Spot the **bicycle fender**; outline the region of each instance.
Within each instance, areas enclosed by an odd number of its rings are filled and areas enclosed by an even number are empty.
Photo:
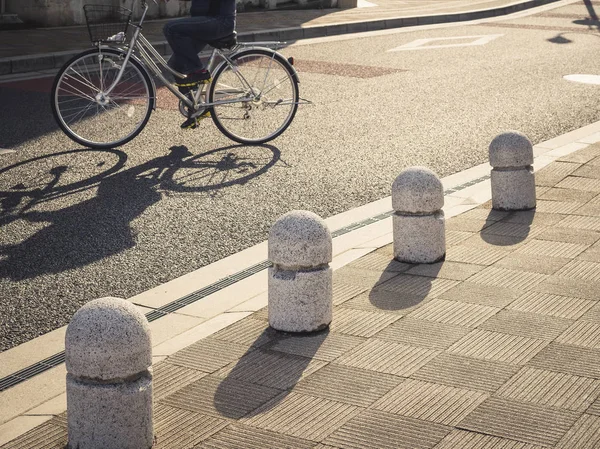
[[[291,64],[290,64],[288,60],[285,56],[278,52],[270,48],[266,47],[256,46],[246,47],[243,49],[238,51],[231,55],[232,56],[243,53],[244,51],[251,50],[263,50],[271,53],[285,61],[292,71],[292,75],[298,83],[300,83],[300,79],[297,72],[295,67]],[[225,64],[225,61],[218,66]]]

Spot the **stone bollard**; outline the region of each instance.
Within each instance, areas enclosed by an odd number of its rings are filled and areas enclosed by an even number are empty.
[[[495,137],[489,146],[489,157],[492,168],[491,174],[492,204],[493,209],[508,211],[528,210],[536,207],[535,179],[533,169],[533,148],[529,139],[523,134],[516,132],[506,132]]]
[[[332,270],[329,265],[332,259],[332,240],[330,232],[324,220],[312,212],[297,210],[283,215],[275,222],[270,231],[268,241],[268,256],[273,265],[269,270],[268,291],[268,316],[270,326],[277,330],[287,332],[310,332],[322,330],[328,326],[332,319]]]
[[[397,261],[412,263],[433,263],[445,259],[445,225],[444,212],[441,210],[444,204],[444,196],[442,183],[434,172],[424,167],[410,167],[402,172],[396,179],[392,186],[392,205],[395,212],[393,218],[394,257]]]
[[[102,298],[87,303],[76,312],[67,328],[65,342],[67,379],[68,449],[150,449],[153,444],[152,397],[152,350],[149,324],[144,315],[130,302],[117,298]]]

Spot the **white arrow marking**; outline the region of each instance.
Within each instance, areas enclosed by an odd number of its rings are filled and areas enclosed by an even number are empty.
[[[503,34],[495,34],[493,35],[480,35],[470,36],[448,37],[439,38],[419,39],[404,45],[388,50],[388,52],[396,51],[411,50],[446,48],[471,46],[484,45],[499,37],[503,36]],[[433,45],[427,45],[433,42],[448,41],[455,41],[458,40],[470,40],[470,42],[452,43]]]

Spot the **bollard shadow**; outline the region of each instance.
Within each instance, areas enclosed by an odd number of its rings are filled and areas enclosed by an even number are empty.
[[[430,296],[434,283],[443,267],[444,261],[428,264],[411,264],[399,262],[394,259],[386,267],[378,283],[369,292],[368,297],[371,305],[379,310],[407,313],[421,306]]]
[[[329,335],[329,329],[311,333],[288,333],[277,331],[268,326],[242,357],[216,374],[224,378],[218,386],[214,398],[214,406],[221,416],[232,419],[247,418],[263,414],[275,407],[288,396],[307,370],[311,372],[324,366],[326,362],[315,360],[314,356]]]
[[[535,217],[536,209],[534,208],[529,210],[505,212],[490,209],[486,220],[493,221],[494,223],[480,231],[480,235],[482,240],[491,245],[498,246],[511,246],[519,243],[527,239],[531,232],[531,226]]]

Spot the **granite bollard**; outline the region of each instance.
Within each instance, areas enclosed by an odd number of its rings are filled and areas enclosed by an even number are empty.
[[[101,298],[87,303],[76,312],[67,328],[65,342],[67,377],[67,399],[68,449],[150,449],[154,443],[152,412],[152,350],[149,324],[145,316],[130,302],[117,298]]]
[[[489,158],[492,169],[491,173],[492,207],[497,210],[508,211],[528,210],[536,207],[535,179],[533,168],[533,148],[529,139],[523,134],[516,132],[506,132],[495,137],[492,141],[489,148]]]
[[[268,241],[268,254],[273,266],[269,268],[268,291],[268,316],[270,326],[277,330],[287,332],[314,332],[326,328],[332,320],[332,270],[329,264],[332,259],[332,240],[330,232],[324,220],[312,212],[297,210],[283,215],[275,222],[270,231]]]
[[[442,183],[434,172],[425,167],[410,167],[405,170],[397,177],[392,186],[392,205],[394,210],[393,223],[394,257],[397,261],[412,263],[433,263],[445,259],[445,220],[442,208],[444,204],[444,196]]]

